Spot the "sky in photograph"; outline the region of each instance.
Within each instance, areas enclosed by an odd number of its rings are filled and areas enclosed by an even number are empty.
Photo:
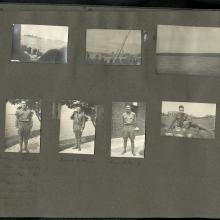
[[[87,32],[86,42],[86,46],[87,52],[107,52],[105,53],[117,52],[118,50],[121,46],[127,34],[129,33],[128,37],[124,46],[124,52],[127,53],[136,54],[141,53],[141,31],[139,30],[122,30],[102,29],[88,29]]]
[[[57,40],[65,42],[68,42],[68,27],[66,26],[60,26],[42,25],[36,25],[22,24],[21,27],[21,36],[24,35],[31,35],[39,37],[44,39]]]
[[[190,115],[197,116],[197,117],[201,117],[207,115],[216,115],[216,104],[206,103],[201,103],[183,102],[173,102],[163,101],[162,104],[162,113],[167,113],[170,111],[178,111],[179,109],[178,110],[179,105],[183,105],[184,107],[184,112]]]
[[[216,27],[200,27],[186,26],[164,25],[157,25],[157,53],[220,53],[220,28]]]

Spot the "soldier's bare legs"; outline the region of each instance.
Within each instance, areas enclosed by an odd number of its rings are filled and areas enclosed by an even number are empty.
[[[75,134],[76,146],[72,148],[74,149],[78,149],[80,152],[81,148],[81,135],[80,131],[76,131],[76,129],[74,132]]]
[[[127,143],[128,138],[127,140],[127,138],[123,138],[124,142],[124,151],[123,149],[122,155],[126,153]]]
[[[77,137],[76,142],[76,149],[78,149],[78,151],[81,151],[81,147],[80,144],[81,146],[81,141],[79,137]]]
[[[23,149],[23,138],[20,134],[19,139],[20,151],[19,152],[21,153]]]
[[[131,149],[133,156],[136,156],[134,148],[134,139],[131,139]]]
[[[81,140],[82,132],[80,130],[79,134],[78,143],[78,151],[81,151]]]
[[[24,139],[25,150],[28,154],[29,153],[28,146],[28,139]]]
[[[78,131],[74,130],[75,140],[75,146],[71,149],[77,149],[78,147],[78,141],[77,132]]]

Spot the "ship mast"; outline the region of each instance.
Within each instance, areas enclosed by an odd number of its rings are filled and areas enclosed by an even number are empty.
[[[122,43],[120,48],[119,49],[116,53],[115,58],[114,56],[113,62],[115,62],[115,60],[119,58],[123,50],[125,44],[131,31],[132,30],[129,30],[124,39]]]

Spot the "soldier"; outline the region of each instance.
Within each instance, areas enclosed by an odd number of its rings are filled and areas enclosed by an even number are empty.
[[[76,147],[72,148],[75,149],[79,149],[77,150],[81,151],[81,141],[82,133],[85,127],[85,123],[86,119],[85,115],[80,106],[78,106],[74,111],[71,117],[71,118],[73,121],[73,131],[75,135],[76,143]]]
[[[18,130],[19,140],[20,148],[20,152],[23,152],[23,142],[24,144],[24,150],[28,153],[29,153],[28,146],[28,141],[30,137],[30,133],[33,125],[33,121],[32,119],[33,113],[27,106],[26,101],[23,101],[22,100],[21,105],[17,110],[15,114],[16,116],[16,127]]]
[[[184,106],[182,105],[179,106],[179,111],[176,115],[169,128],[169,129],[173,129],[178,128],[185,130],[187,129],[194,128],[198,129],[198,133],[201,130],[203,130],[211,134],[213,134],[212,130],[209,129],[192,121],[188,114],[184,113]]]
[[[185,113],[184,112],[184,106],[182,105],[179,106],[179,111],[175,116],[175,117],[172,122],[169,128],[170,129],[177,128],[175,127],[182,128],[183,126],[185,121],[190,120],[188,115]]]
[[[124,154],[126,153],[127,143],[128,138],[130,139],[131,143],[131,148],[133,156],[136,156],[134,148],[135,148],[134,144],[135,134],[136,118],[136,114],[135,113],[131,111],[131,106],[126,104],[125,111],[122,115],[123,123],[123,133],[124,147],[124,151],[121,153]]]

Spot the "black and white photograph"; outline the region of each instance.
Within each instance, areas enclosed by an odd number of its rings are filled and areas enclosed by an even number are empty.
[[[146,104],[141,102],[112,102],[112,124],[111,147],[111,157],[119,157],[140,158],[144,158],[145,154],[145,122],[146,108]]]
[[[68,34],[68,27],[66,26],[41,25],[24,24],[13,24],[13,32],[12,53],[11,62],[25,62],[48,63],[67,63],[67,56]]]
[[[86,36],[86,59],[88,64],[116,65],[141,65],[141,45],[142,37],[141,30],[134,30],[100,29],[87,29]]]
[[[6,108],[5,131],[5,152],[24,153],[40,153],[40,142],[41,120],[41,100],[25,99],[9,99],[6,103]]]
[[[220,45],[219,41],[220,37],[220,27],[210,27],[188,26],[162,25],[157,25],[157,47],[156,51],[157,55],[157,73],[162,74],[170,74],[201,75],[216,76],[220,76]]]
[[[58,103],[58,111],[60,122],[59,148],[59,153],[76,154],[86,154],[95,155],[95,142],[96,126],[98,119],[103,113],[103,106],[92,103],[86,102],[81,100],[77,100],[73,99],[74,100],[63,100]]]
[[[210,103],[204,103],[182,102],[176,102],[162,101],[161,125],[161,135],[168,136],[181,137],[190,138],[194,138],[215,139],[215,130],[216,108],[216,104]]]

